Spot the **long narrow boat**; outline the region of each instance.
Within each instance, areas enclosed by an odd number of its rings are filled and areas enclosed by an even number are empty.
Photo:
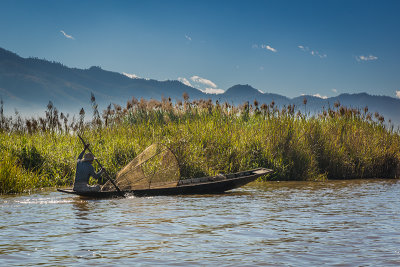
[[[240,187],[253,181],[260,177],[269,174],[273,170],[262,168],[250,170],[236,173],[206,177],[187,179],[180,180],[177,185],[175,184],[171,186],[166,185],[166,186],[155,188],[131,190],[123,191],[124,194],[131,194],[137,196],[147,196],[170,195],[205,194],[221,193],[232,189]],[[119,197],[119,193],[116,191],[83,192],[77,192],[70,189],[56,189],[60,192],[78,195],[85,197],[102,198]]]

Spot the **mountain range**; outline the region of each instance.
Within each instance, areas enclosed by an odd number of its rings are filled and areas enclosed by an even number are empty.
[[[366,93],[350,94],[342,94],[335,97],[323,99],[319,97],[307,95],[291,98],[282,95],[262,92],[248,85],[234,85],[221,94],[207,94],[197,89],[175,80],[159,81],[150,79],[132,78],[120,73],[105,70],[94,66],[87,69],[70,68],[59,63],[36,58],[23,58],[10,51],[0,48],[0,96],[3,100],[6,113],[11,113],[16,109],[23,114],[29,116],[43,111],[50,100],[60,111],[77,113],[81,107],[89,107],[91,92],[96,96],[96,100],[101,109],[110,103],[114,103],[122,105],[133,96],[137,98],[158,99],[169,97],[174,100],[182,99],[182,95],[185,91],[192,99],[209,99],[236,104],[241,104],[248,101],[252,104],[255,99],[261,104],[274,102],[281,107],[293,104],[302,111],[317,112],[325,108],[332,107],[337,101],[346,106],[363,109],[366,105],[371,113],[378,112],[385,117],[386,121],[390,120],[400,126],[400,99],[384,96],[370,95]],[[303,102],[305,97],[307,101],[307,106]]]

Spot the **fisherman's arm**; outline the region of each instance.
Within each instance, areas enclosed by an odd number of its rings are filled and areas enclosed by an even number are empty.
[[[95,170],[93,166],[92,165],[91,171],[91,175],[93,178],[100,179],[102,174],[104,173],[104,170],[102,169],[101,168],[99,172],[95,172]]]
[[[90,148],[89,147],[89,144],[85,144],[83,151],[79,154],[78,159],[79,160],[81,160],[83,157],[85,153],[86,149]]]
[[[85,149],[79,154],[78,159],[79,160],[81,160],[82,159],[86,149]]]

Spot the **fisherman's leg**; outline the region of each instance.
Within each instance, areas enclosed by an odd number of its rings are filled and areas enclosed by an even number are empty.
[[[73,190],[77,192],[96,192],[100,191],[100,185],[98,185],[90,186],[86,184],[76,184],[78,185],[74,185],[74,189]]]
[[[88,186],[88,191],[95,192],[96,192],[100,191],[101,187],[100,189],[100,185],[94,185],[92,186]]]

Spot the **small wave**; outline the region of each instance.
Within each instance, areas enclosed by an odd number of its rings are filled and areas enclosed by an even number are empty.
[[[134,194],[131,193],[127,193],[123,196],[126,198],[130,199],[137,198]]]
[[[63,199],[45,198],[40,198],[38,199],[34,198],[30,198],[32,199],[19,200],[15,201],[16,203],[23,204],[53,204],[70,203],[75,201],[71,198],[72,199]]]

